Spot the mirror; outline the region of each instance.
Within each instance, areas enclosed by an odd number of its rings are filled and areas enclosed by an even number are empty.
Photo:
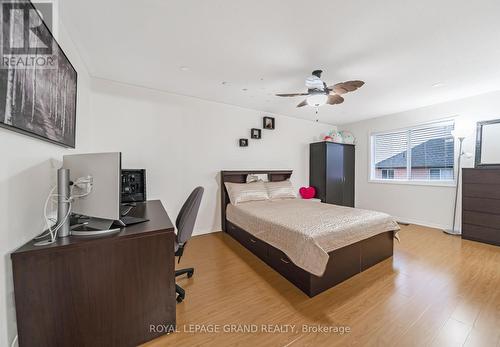
[[[500,167],[500,119],[487,121],[477,123],[476,152],[475,167]]]

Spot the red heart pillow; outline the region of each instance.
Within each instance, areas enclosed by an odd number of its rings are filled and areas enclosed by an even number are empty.
[[[316,191],[314,187],[302,187],[299,189],[299,193],[303,199],[310,199],[315,197],[316,193]]]

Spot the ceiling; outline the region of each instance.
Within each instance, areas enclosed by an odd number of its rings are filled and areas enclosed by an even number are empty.
[[[351,79],[363,79],[367,84],[358,91],[345,96],[345,104],[321,107],[318,116],[321,122],[343,124],[500,89],[500,0],[461,1],[451,0],[430,0],[338,1],[334,0],[298,1],[185,0],[181,1],[149,0],[66,0],[60,2],[60,16],[93,76],[273,113],[313,120],[317,118],[312,107],[295,108],[302,98],[277,98],[274,93],[305,91],[304,80],[313,69],[324,69],[323,78],[329,85]]]

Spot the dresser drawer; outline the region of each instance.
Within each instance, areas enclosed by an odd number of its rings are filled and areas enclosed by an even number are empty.
[[[463,211],[471,211],[488,213],[493,214],[500,214],[500,200],[494,199],[475,198],[469,197],[463,197]]]
[[[463,224],[469,224],[491,228],[496,229],[500,229],[500,215],[484,213],[469,211],[463,211]]]
[[[495,245],[500,245],[500,229],[496,229],[490,228],[474,225],[467,224],[463,224],[462,229],[462,238],[477,241],[489,243]]]
[[[467,184],[472,183],[489,184],[487,185],[496,184],[500,184],[500,169],[463,169],[462,183]]]
[[[463,184],[462,190],[463,192],[463,197],[472,197],[483,198],[496,199],[500,199],[500,184],[479,184],[473,183],[475,184]]]

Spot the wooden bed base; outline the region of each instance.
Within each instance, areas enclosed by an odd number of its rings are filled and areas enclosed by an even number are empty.
[[[389,231],[355,243],[328,253],[330,257],[324,275],[319,277],[312,274],[293,264],[283,252],[267,243],[258,239],[249,233],[228,221],[225,212],[229,199],[223,182],[242,183],[246,181],[246,176],[251,173],[267,173],[271,181],[281,181],[290,177],[293,171],[221,171],[221,201],[222,229],[242,244],[246,248],[278,272],[310,297],[314,296],[388,258],[393,255],[393,232]]]

